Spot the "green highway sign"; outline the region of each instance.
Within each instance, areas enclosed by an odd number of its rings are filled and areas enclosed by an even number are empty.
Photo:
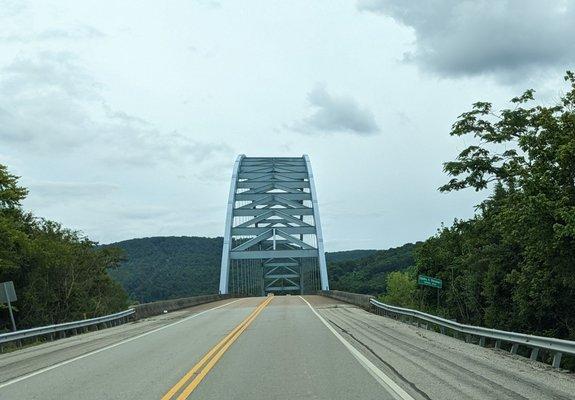
[[[430,277],[425,275],[419,275],[418,278],[418,284],[421,285],[429,286],[437,288],[442,288],[442,280],[437,278]]]

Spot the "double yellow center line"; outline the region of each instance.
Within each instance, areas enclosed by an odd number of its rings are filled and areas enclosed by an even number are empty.
[[[273,295],[268,297],[261,303],[238,325],[223,339],[218,343],[171,388],[160,400],[171,400],[187,384],[175,400],[185,400],[196,388],[227,350],[247,328],[255,319],[259,314],[273,299]]]

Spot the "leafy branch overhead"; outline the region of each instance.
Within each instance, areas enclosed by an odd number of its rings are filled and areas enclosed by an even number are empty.
[[[483,102],[474,103],[472,110],[462,114],[452,127],[451,136],[472,136],[480,142],[468,147],[459,154],[456,160],[444,164],[444,171],[454,178],[440,188],[441,191],[451,191],[470,187],[479,190],[486,189],[491,182],[502,184],[506,189],[527,187],[537,179],[546,180],[550,179],[560,184],[573,186],[573,178],[575,158],[574,132],[575,118],[573,111],[575,107],[575,74],[567,72],[565,79],[570,85],[570,90],[562,98],[559,104],[548,107],[538,105],[528,106],[534,99],[534,90],[528,90],[522,95],[511,100],[515,107],[497,113],[493,112],[491,103]]]

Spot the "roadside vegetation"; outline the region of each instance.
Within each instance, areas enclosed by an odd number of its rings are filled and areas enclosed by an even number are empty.
[[[383,298],[398,305],[413,306],[466,323],[560,338],[575,339],[575,187],[575,74],[568,72],[565,78],[570,87],[554,106],[541,106],[535,101],[533,89],[511,100],[512,107],[496,112],[488,102],[475,103],[471,111],[462,114],[452,127],[451,135],[477,142],[462,151],[455,160],[444,164],[444,170],[452,179],[439,189],[444,192],[468,189],[491,191],[489,197],[476,207],[476,216],[468,220],[456,220],[451,227],[441,227],[436,234],[418,247],[415,252],[416,269],[390,274],[387,278],[387,293]],[[413,291],[418,273],[443,279],[444,284],[438,306],[436,289],[419,287],[412,299],[408,294]]]
[[[361,258],[353,258],[342,261],[334,262],[330,260],[341,260],[340,256],[332,258],[336,253],[327,253],[329,281],[331,289],[336,290],[347,291],[355,293],[377,295],[385,292],[389,275],[395,271],[403,270],[415,264],[414,255],[414,251],[419,244],[409,243],[399,247],[372,252],[369,256]]]
[[[13,305],[16,322],[19,329],[94,317],[124,310],[128,304],[128,298],[122,287],[109,277],[107,270],[116,267],[122,258],[118,249],[110,248],[97,248],[95,243],[76,232],[65,228],[56,222],[39,218],[22,209],[21,202],[29,194],[26,189],[18,185],[18,178],[10,173],[6,166],[0,164],[0,282],[13,281],[18,299]],[[0,306],[0,331],[11,329],[7,308],[5,304]]]

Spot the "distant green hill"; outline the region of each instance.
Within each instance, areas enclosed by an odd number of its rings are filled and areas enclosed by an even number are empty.
[[[349,251],[330,252],[326,252],[326,262],[329,263],[336,262],[351,261],[367,257],[377,252],[379,250],[347,250]]]
[[[419,243],[409,243],[402,246],[385,250],[373,251],[369,250],[365,250],[372,253],[366,257],[355,259],[341,259],[337,262],[330,262],[328,269],[330,288],[334,290],[340,290],[360,293],[377,295],[385,292],[387,274],[392,271],[402,270],[414,264],[414,250]],[[352,251],[348,253],[353,253],[357,251]]]
[[[110,244],[124,250],[125,261],[117,268],[109,271],[111,277],[120,283],[133,300],[144,302],[214,293],[218,291],[222,244],[223,238],[189,237],[148,237],[150,238],[133,239]],[[383,287],[377,286],[383,281],[380,272],[403,268],[412,264],[410,248],[414,245],[406,245],[400,248],[383,251],[371,250],[355,250],[326,253],[332,288],[342,290],[354,290],[367,293],[374,290],[379,293],[383,291]]]
[[[125,260],[119,268],[110,271],[110,275],[122,285],[131,298],[140,302],[149,302],[164,299],[185,297],[218,292],[219,270],[223,238],[187,237],[151,237],[128,240],[111,244],[124,250]]]

